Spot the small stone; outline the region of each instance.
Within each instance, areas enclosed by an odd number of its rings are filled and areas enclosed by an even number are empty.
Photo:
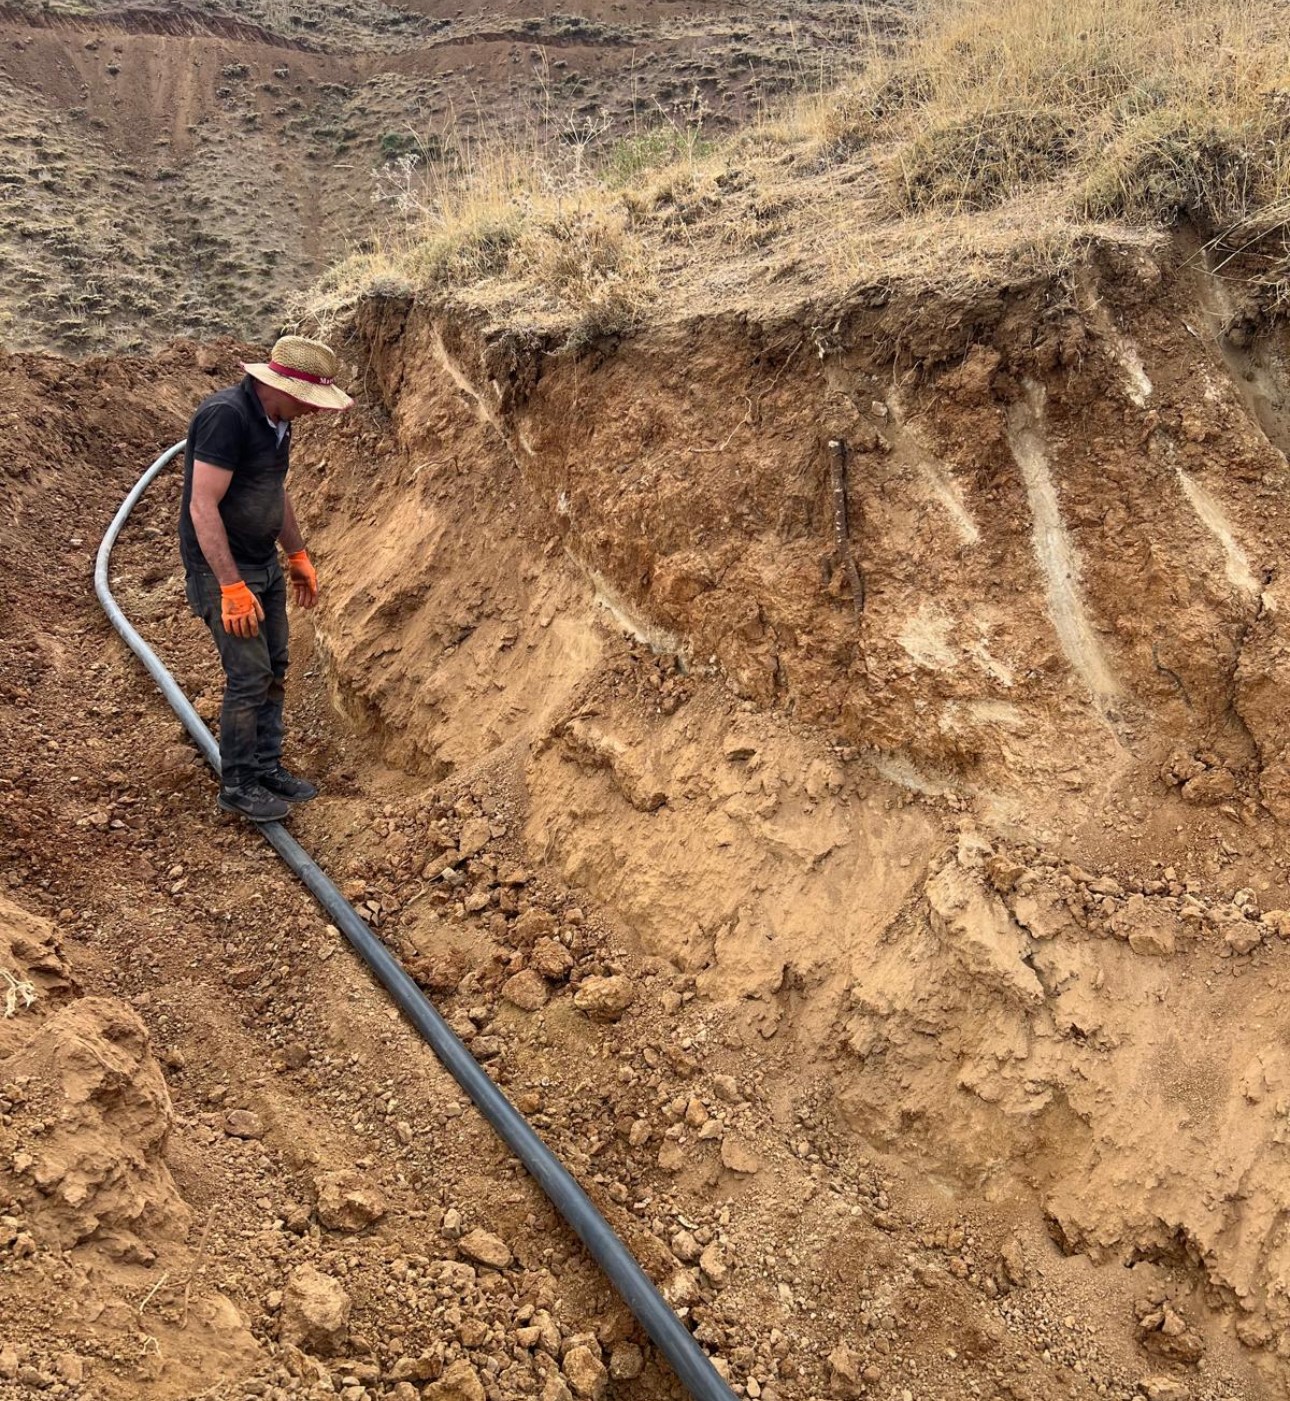
[[[830,1393],[847,1401],[853,1401],[861,1395],[864,1389],[861,1373],[862,1363],[861,1355],[844,1344],[839,1344],[829,1356],[827,1364]]]
[[[546,911],[538,909],[530,909],[521,914],[516,920],[512,928],[512,936],[520,946],[535,944],[543,938],[554,938],[557,927],[554,917]]]
[[[698,1261],[702,1252],[702,1248],[689,1230],[682,1230],[671,1238],[671,1248],[677,1258],[688,1264]]]
[[[65,1382],[71,1385],[80,1385],[84,1380],[84,1363],[80,1356],[73,1352],[65,1352],[58,1355],[54,1364],[57,1375]]]
[[[536,940],[529,958],[530,966],[544,977],[554,981],[563,981],[573,968],[574,962],[572,954],[559,940],[549,937],[544,937]]]
[[[546,982],[539,972],[529,968],[513,975],[501,985],[501,997],[523,1011],[534,1012],[545,1006],[549,997]]]
[[[468,1258],[492,1268],[500,1270],[508,1267],[512,1262],[512,1254],[506,1243],[497,1236],[481,1229],[474,1229],[459,1240],[458,1247]]]
[[[19,1366],[19,1358],[15,1348],[12,1344],[6,1344],[0,1348],[0,1379],[12,1380],[17,1377]]]
[[[225,1134],[243,1140],[258,1140],[263,1138],[265,1130],[262,1120],[255,1112],[244,1110],[233,1110],[226,1115],[224,1124]]]
[[[573,1394],[563,1376],[557,1372],[551,1372],[547,1377],[541,1393],[541,1401],[573,1401]]]
[[[1290,910],[1275,909],[1264,912],[1260,919],[1266,930],[1283,939],[1290,938]]]
[[[713,1077],[713,1086],[716,1094],[723,1102],[731,1104],[737,1103],[741,1097],[738,1088],[737,1082],[733,1076],[724,1074],[718,1074]]]
[[[704,1249],[700,1258],[700,1267],[704,1274],[715,1286],[720,1287],[728,1278],[729,1270],[720,1248],[714,1241]]]
[[[753,1152],[736,1139],[726,1135],[721,1144],[721,1158],[725,1168],[742,1175],[751,1175],[757,1173],[761,1166],[760,1161]]]
[[[1182,1382],[1169,1376],[1150,1376],[1139,1380],[1138,1389],[1149,1401],[1191,1401],[1191,1390]]]
[[[1012,1287],[1022,1287],[1027,1283],[1028,1275],[1024,1253],[1019,1239],[1013,1235],[1003,1246],[1000,1253],[1001,1271],[1005,1282]]]
[[[486,847],[491,839],[491,825],[487,819],[473,819],[464,823],[459,843],[459,859],[468,859],[476,855]]]
[[[287,1068],[294,1071],[303,1069],[309,1062],[311,1058],[311,1052],[307,1046],[299,1042],[293,1042],[286,1047],[283,1053],[283,1061]]]
[[[1243,919],[1229,923],[1224,933],[1224,942],[1235,955],[1244,955],[1250,953],[1262,943],[1264,930],[1260,925],[1248,920]]]
[[[423,1401],[487,1401],[487,1394],[475,1368],[466,1359],[458,1359],[447,1368],[440,1380],[432,1382],[422,1390]]]
[[[666,1139],[660,1148],[657,1159],[657,1165],[661,1170],[671,1173],[679,1172],[685,1163],[685,1155],[679,1144],[673,1140]]]
[[[570,1347],[563,1360],[562,1370],[575,1395],[588,1401],[600,1401],[606,1392],[608,1373],[604,1365],[586,1345]]]
[[[574,1005],[594,1020],[603,1021],[617,1021],[634,1001],[635,994],[633,985],[627,977],[619,975],[608,977],[588,977],[579,987],[574,997]]]
[[[1182,785],[1181,792],[1185,801],[1198,806],[1215,806],[1233,799],[1239,793],[1236,777],[1226,768],[1214,768],[1191,779]]]
[[[637,1344],[629,1341],[620,1341],[612,1347],[609,1365],[609,1375],[614,1380],[631,1380],[640,1376],[644,1368],[644,1358],[642,1350]]]
[[[279,1339],[318,1356],[331,1356],[339,1352],[347,1340],[351,1300],[338,1280],[305,1263],[293,1271],[284,1290]]]
[[[449,1239],[457,1239],[463,1234],[463,1222],[460,1212],[455,1208],[450,1207],[445,1211],[440,1228],[442,1234]]]
[[[383,1217],[388,1209],[386,1199],[377,1187],[366,1182],[359,1173],[347,1170],[322,1174],[315,1179],[314,1185],[317,1198],[317,1214],[320,1222],[330,1230],[352,1233],[363,1230]]]
[[[457,1333],[463,1347],[472,1351],[481,1348],[489,1337],[489,1327],[480,1319],[467,1317],[458,1325]]]
[[[1153,922],[1135,927],[1130,931],[1128,938],[1129,946],[1134,953],[1142,956],[1163,958],[1172,956],[1176,951],[1176,936],[1172,928],[1165,924]]]

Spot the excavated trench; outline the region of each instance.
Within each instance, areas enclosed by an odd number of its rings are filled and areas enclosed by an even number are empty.
[[[579,352],[486,331],[454,310],[376,300],[361,309],[353,335],[377,442],[354,452],[341,425],[303,468],[309,512],[333,581],[317,635],[335,701],[401,771],[450,785],[505,770],[523,793],[525,848],[605,917],[634,950],[691,973],[699,996],[797,1047],[801,1079],[822,1089],[856,1143],[899,1158],[961,1204],[1044,1223],[1062,1249],[1099,1267],[1128,1266],[1155,1289],[1130,1322],[1142,1347],[1203,1393],[1206,1348],[1246,1376],[1239,1386],[1284,1395],[1290,1339],[1290,1276],[1281,1239],[1290,1190],[1281,1163],[1290,1086],[1281,1007],[1287,986],[1285,638],[1281,586],[1287,471],[1282,331],[1233,303],[1194,247],[1182,240],[1092,253],[1078,292],[1047,284],[957,305],[920,298],[849,309],[824,335],[811,311],[682,321]],[[858,615],[831,521],[829,440],[849,445],[850,548],[867,592]]]
[[[1179,239],[1099,247],[1077,279],[951,300],[889,292],[826,317],[813,307],[675,321],[580,351],[488,329],[458,309],[374,298],[358,309],[345,354],[361,372],[355,413],[300,433],[294,487],[326,585],[316,620],[296,632],[292,738],[327,795],[295,820],[351,899],[563,1159],[741,1394],[791,1401],[812,1397],[1239,1399],[1290,1395],[1285,1119],[1290,1105],[1286,730],[1284,338]],[[676,1396],[675,1382],[553,1217],[317,921],[211,807],[189,754],[90,611],[80,518],[110,515],[146,445],[178,436],[186,410],[238,357],[188,348],[157,363],[0,360],[15,436],[0,486],[14,599],[0,601],[0,738],[24,763],[0,782],[8,892],[1,900],[0,1167],[0,1388],[21,1374],[111,1397],[348,1395],[437,1401]],[[118,596],[209,719],[219,683],[168,554],[175,482],[123,538]],[[846,443],[849,540],[835,536],[833,440]]]

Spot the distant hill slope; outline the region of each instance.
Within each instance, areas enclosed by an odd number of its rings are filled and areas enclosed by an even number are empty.
[[[0,6],[0,343],[11,349],[108,350],[149,346],[173,335],[271,337],[295,294],[335,257],[370,233],[384,165],[408,150],[439,151],[468,136],[519,127],[611,141],[615,135],[668,119],[720,127],[747,117],[784,92],[825,82],[848,61],[862,9],[844,0],[797,6],[664,0],[580,6],[575,14],[543,3],[382,4],[369,0],[254,0],[229,5],[211,0],[190,5],[28,4]]]

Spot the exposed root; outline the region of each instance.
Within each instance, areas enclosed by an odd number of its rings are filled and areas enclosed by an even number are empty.
[[[857,618],[863,614],[866,598],[865,580],[856,563],[851,546],[848,514],[846,465],[847,461],[847,445],[842,439],[832,439],[829,444],[833,454],[831,472],[833,503],[833,522],[835,546],[835,563],[844,566],[847,571]]]
[[[8,969],[0,969],[1,973],[8,984],[4,998],[4,1018],[9,1019],[15,1017],[20,1001],[24,1009],[30,1008],[36,1002],[36,988],[30,980],[17,978]]]

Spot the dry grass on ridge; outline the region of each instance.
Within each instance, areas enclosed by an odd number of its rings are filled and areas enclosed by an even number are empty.
[[[313,310],[326,317],[382,283],[461,296],[503,322],[561,328],[573,342],[628,328],[717,284],[746,289],[796,278],[816,295],[878,280],[949,285],[1062,267],[1084,241],[1113,222],[1129,234],[1189,219],[1222,249],[1258,252],[1274,301],[1290,301],[1290,262],[1285,233],[1290,201],[1290,65],[1281,4],[1264,0],[929,0],[898,53],[857,52],[854,81],[714,144],[697,130],[668,125],[606,148],[476,148],[452,171],[430,164],[409,171],[400,213],[371,252],[346,261],[315,290]]]

